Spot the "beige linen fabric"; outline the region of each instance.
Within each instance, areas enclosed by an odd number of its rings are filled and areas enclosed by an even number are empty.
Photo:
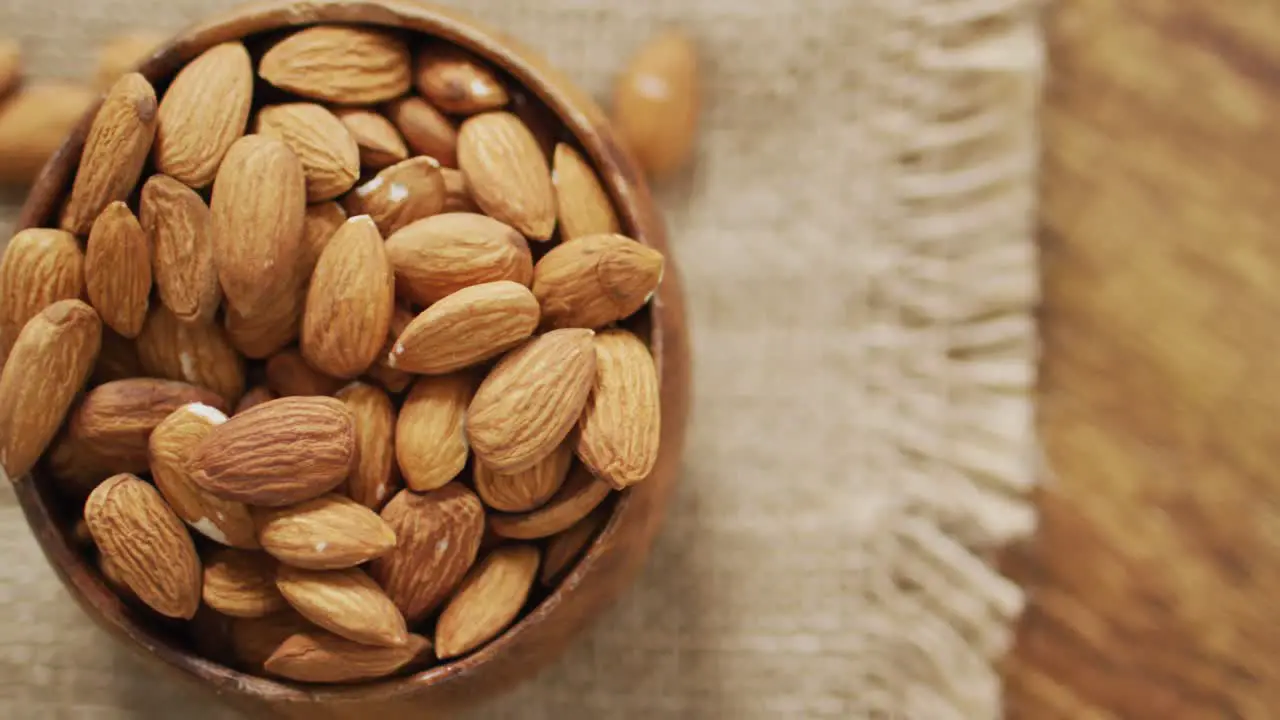
[[[696,164],[659,191],[687,284],[695,351],[695,403],[683,480],[650,564],[633,591],[551,670],[507,697],[488,701],[474,716],[531,720],[571,718],[838,718],[981,719],[1002,715],[996,662],[1008,648],[1023,593],[984,562],[998,546],[1029,534],[1036,520],[1025,496],[1035,477],[1031,395],[1037,348],[1032,314],[1038,283],[1032,229],[1036,143],[1034,115],[1043,58],[1032,0],[649,0],[458,0],[485,20],[524,39],[602,99],[628,53],[665,23],[681,24],[699,41],[705,64],[705,112]],[[0,715],[7,718],[227,718],[232,714],[151,673],[97,630],[65,599],[7,493],[0,500]],[[109,34],[136,28],[174,29],[226,3],[194,0],[0,0],[0,34],[20,36],[36,76],[89,77],[97,44]]]

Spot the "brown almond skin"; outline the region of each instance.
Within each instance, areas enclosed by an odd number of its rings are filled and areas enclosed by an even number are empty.
[[[417,54],[414,61],[414,82],[420,93],[443,111],[456,114],[470,114],[501,108],[509,102],[509,96],[501,82],[481,61],[460,49],[444,43],[431,43],[422,48]]]
[[[531,340],[507,355],[491,370],[476,392],[467,413],[467,435],[477,459],[496,472],[510,474],[528,469],[553,452],[565,439],[581,414],[596,375],[596,359],[590,330],[570,329],[552,331]]]
[[[300,347],[304,358],[315,368],[334,377],[353,378],[367,370],[375,361],[387,335],[395,304],[395,285],[394,276],[383,239],[369,216],[358,216],[350,219],[335,233],[317,262],[308,294],[303,318]]]
[[[310,204],[305,213],[303,238],[298,266],[299,284],[304,287],[309,284],[317,261],[336,232],[341,228],[348,218],[342,206],[334,201]]]
[[[396,410],[385,389],[361,382],[354,382],[336,393],[336,397],[346,403],[355,418],[357,438],[359,448],[357,465],[348,479],[346,487],[347,494],[356,502],[377,512],[400,487],[400,478],[396,465]]]
[[[409,151],[404,140],[390,120],[378,113],[370,110],[358,108],[339,108],[335,112],[358,145],[362,167],[379,170],[407,159],[409,155]]]
[[[276,579],[277,587],[290,605],[307,619],[323,628],[354,642],[387,647],[403,647],[409,642],[405,618],[378,585],[363,571],[357,568],[318,571],[301,569],[282,564],[278,567]]]
[[[153,487],[132,475],[120,474],[106,480],[91,493],[85,506],[85,517],[94,540],[100,551],[117,569],[122,579],[140,600],[159,613],[172,618],[190,619],[194,616],[201,599],[201,564],[194,545],[184,525],[168,507]]]
[[[268,360],[265,370],[267,383],[270,390],[280,397],[324,395],[334,395],[342,386],[342,380],[324,374],[311,367],[298,350],[290,349],[275,354]]]
[[[275,584],[278,563],[266,553],[224,548],[212,552],[204,565],[202,595],[205,604],[225,615],[242,618],[257,618],[264,617],[286,610],[289,606]]]
[[[102,211],[111,203],[126,200],[138,181],[155,137],[157,121],[157,101],[155,92],[150,83],[139,73],[129,73],[118,80],[107,92],[90,127],[70,195],[62,213],[61,228],[79,235],[87,234]]]
[[[299,257],[306,207],[305,183],[301,164],[292,151],[280,140],[260,135],[248,135],[236,141],[228,151],[214,183],[210,206],[219,280],[228,303],[246,316],[262,311],[270,303],[278,301],[282,288],[280,281],[282,275],[291,277]]]
[[[193,482],[188,466],[188,460],[194,447],[227,418],[223,412],[206,405],[195,403],[180,407],[158,424],[151,434],[148,443],[149,466],[155,486],[177,515],[191,527],[212,540],[221,544],[244,549],[258,549],[256,523],[247,505],[212,496]]]
[[[280,279],[280,292],[278,298],[261,311],[249,314],[240,313],[233,307],[226,307],[224,327],[233,346],[249,359],[265,359],[279,352],[298,338],[306,295],[305,288],[295,278],[292,282],[286,279]]]
[[[659,252],[621,235],[591,235],[553,248],[535,264],[532,289],[540,304],[545,326],[551,328],[581,327],[599,328],[634,314],[648,302],[661,282],[665,259]]]
[[[526,544],[512,544],[495,548],[470,572],[441,614],[436,626],[434,646],[438,657],[445,660],[468,653],[496,637],[515,620],[528,597],[540,564],[540,553],[536,547]]]
[[[232,655],[244,669],[256,673],[262,672],[264,664],[287,639],[299,633],[323,633],[318,627],[304,618],[293,609],[289,609],[260,618],[236,618],[231,621],[229,642]]]
[[[700,87],[696,52],[691,40],[677,31],[671,30],[657,36],[637,52],[615,85],[612,113],[612,123],[624,145],[629,148],[646,172],[655,177],[669,175],[685,163],[692,152],[700,108]]]
[[[243,394],[246,382],[244,360],[231,344],[224,330],[214,323],[185,323],[164,306],[158,306],[149,313],[136,344],[139,359],[145,374],[152,377],[178,380],[211,390],[219,395],[227,408],[233,407]]]
[[[49,305],[24,326],[0,375],[0,471],[15,483],[28,473],[49,446],[93,367],[100,348],[102,328],[98,315],[91,307],[78,300],[62,300]]]
[[[312,203],[330,200],[349,190],[359,177],[360,166],[359,149],[346,127],[331,111],[320,105],[312,103],[286,103],[265,107],[258,112],[256,132],[277,138],[285,142],[301,161],[306,182],[307,200]]]
[[[73,452],[81,455],[80,462],[92,462],[93,471],[100,477],[118,473],[143,473],[149,469],[149,440],[152,432],[162,421],[179,408],[190,403],[203,403],[225,413],[227,406],[224,400],[212,391],[182,382],[149,378],[133,378],[106,383],[87,392],[70,417],[65,435]]]
[[[366,105],[386,101],[404,94],[411,85],[411,61],[407,47],[399,38],[388,32],[353,26],[319,25],[294,32],[267,50],[259,64],[259,75],[272,85],[299,95],[341,105]]]
[[[573,459],[576,440],[572,435],[552,453],[528,469],[512,474],[496,473],[481,461],[474,463],[473,479],[476,491],[487,506],[501,512],[525,512],[533,510],[547,502],[563,484]]]
[[[443,166],[449,168],[457,168],[457,131],[447,117],[420,97],[408,96],[391,101],[384,106],[384,113],[396,127],[414,154],[432,156]]]
[[[470,188],[466,181],[465,175],[459,170],[451,168],[441,168],[446,193],[443,213],[450,213],[464,212],[469,213],[479,213],[479,208],[472,197]]]
[[[426,618],[448,598],[474,562],[485,527],[484,512],[479,499],[459,483],[451,483],[437,490],[421,494],[405,490],[397,494],[382,511],[381,515],[395,531],[399,540],[396,549],[371,564],[370,572],[395,603],[411,626]],[[442,544],[451,551],[445,553],[436,552]]]
[[[205,187],[211,182],[230,147],[244,133],[253,99],[253,71],[248,51],[240,42],[227,42],[209,49],[178,71],[159,104],[154,154],[155,165],[159,171],[195,188]]]
[[[620,225],[610,199],[594,171],[577,150],[564,143],[559,143],[554,150],[552,177],[556,192],[558,223],[562,242],[568,242],[584,236],[600,234],[615,234],[620,232]]]
[[[531,540],[549,537],[568,530],[598,507],[611,492],[610,485],[596,477],[583,465],[575,463],[561,488],[545,505],[530,512],[518,514],[495,513],[490,516],[488,526],[497,537],[522,540]]]
[[[94,386],[115,380],[131,378],[145,375],[138,357],[135,343],[104,327],[102,334],[101,348],[89,382]]]
[[[441,214],[419,220],[400,229],[386,240],[387,255],[395,271],[397,293],[413,303],[428,306],[463,288],[487,282],[509,280],[527,286],[532,282],[532,256],[525,238],[510,226],[481,214],[460,212]]]
[[[533,135],[517,116],[506,112],[488,112],[468,118],[459,129],[458,150],[458,164],[466,179],[476,203],[487,215],[512,226],[531,239],[545,241],[551,238],[556,222],[556,205],[547,160]]]
[[[418,378],[405,401],[396,422],[396,459],[405,483],[412,490],[422,492],[438,489],[453,480],[465,467],[469,454],[464,425],[466,411],[476,385],[471,373],[461,372],[443,376]]]
[[[396,534],[375,512],[342,495],[329,494],[285,508],[259,511],[259,541],[265,551],[285,564],[305,569],[318,570],[342,569],[362,564],[391,550],[396,544]]]
[[[598,507],[591,513],[568,529],[549,538],[544,554],[540,575],[540,582],[545,586],[551,587],[559,583],[572,568],[574,561],[579,557],[608,519],[606,508]]]
[[[278,396],[266,386],[256,386],[245,393],[235,407],[233,414],[239,414],[246,411],[251,408],[269,401],[277,399]]]
[[[292,397],[267,402],[235,416],[212,432],[193,450],[190,462],[193,480],[204,489],[220,497],[263,507],[278,507],[298,503],[331,491],[345,479],[354,465],[356,452],[354,418],[343,403],[332,398],[312,397]]]
[[[347,683],[373,679],[393,674],[429,652],[431,648],[431,642],[419,635],[410,634],[405,646],[392,648],[360,644],[320,630],[291,635],[277,648],[265,662],[265,670],[273,675],[305,683]]]
[[[116,201],[107,206],[93,224],[86,247],[84,267],[86,295],[107,325],[124,337],[135,338],[141,330],[146,317],[152,283],[152,272],[149,242],[139,222],[124,202]]]
[[[383,169],[372,179],[358,186],[344,197],[344,206],[349,216],[368,215],[373,219],[383,236],[387,237],[411,222],[440,213],[444,208],[445,194],[444,182],[438,160],[420,155]]]
[[[446,374],[492,358],[513,347],[530,336],[538,325],[538,306],[531,292],[519,283],[504,280],[465,287],[439,301],[417,316],[398,338],[388,361],[395,368],[419,374]]]
[[[376,382],[390,393],[402,393],[410,386],[414,376],[402,370],[396,369],[390,365],[390,356],[400,335],[417,315],[402,305],[397,305],[393,313],[386,341],[375,364],[368,369],[368,377]]]
[[[647,478],[657,461],[660,435],[659,383],[655,363],[646,345],[634,334],[625,330],[613,329],[597,333],[594,339],[597,371],[594,386],[579,422],[578,456],[593,473],[621,491]]]
[[[84,257],[74,236],[62,230],[32,228],[21,231],[14,235],[7,245],[0,263],[0,365],[4,364],[12,346],[26,323],[47,306],[59,300],[80,298],[84,287]]]
[[[152,272],[161,302],[184,322],[207,322],[212,320],[223,297],[215,262],[210,210],[199,194],[176,179],[165,175],[153,175],[144,184],[141,193],[139,218],[152,246]]]

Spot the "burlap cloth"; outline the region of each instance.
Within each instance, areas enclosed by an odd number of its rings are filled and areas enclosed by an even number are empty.
[[[705,60],[706,103],[698,156],[692,171],[659,189],[687,284],[695,346],[695,406],[685,476],[647,571],[629,595],[553,669],[513,694],[485,704],[476,716],[528,720],[575,718],[993,718],[1001,715],[998,659],[1008,648],[1023,592],[983,562],[994,549],[1033,530],[1035,517],[1024,497],[1035,475],[1031,403],[1036,347],[1032,310],[1038,290],[1032,229],[1036,140],[1034,117],[1042,62],[1035,3],[1030,0],[649,0],[480,0],[456,3],[535,46],[601,99],[628,53],[664,23],[677,22],[697,38]],[[230,713],[150,672],[82,617],[47,568],[9,494],[0,507],[0,718],[226,718]],[[21,37],[34,76],[88,77],[101,38],[130,28],[176,29],[223,3],[209,0],[0,0],[0,34]]]

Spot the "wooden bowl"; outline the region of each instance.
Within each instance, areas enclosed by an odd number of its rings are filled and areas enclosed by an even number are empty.
[[[26,517],[47,558],[77,602],[101,626],[154,662],[213,691],[244,710],[277,717],[342,718],[383,711],[393,717],[421,718],[444,713],[511,686],[552,662],[576,635],[632,582],[648,553],[673,490],[683,444],[689,393],[689,350],[679,277],[669,254],[663,226],[637,165],[617,145],[598,105],[538,58],[516,43],[451,12],[412,2],[389,0],[310,0],[250,6],[197,26],[175,37],[145,62],[140,71],[159,86],[200,52],[219,43],[316,23],[354,23],[395,28],[442,38],[483,57],[544,103],[591,159],[613,200],[625,233],[668,254],[666,276],[645,320],[661,380],[662,414],[661,453],[652,477],[621,494],[606,527],[573,570],[549,596],[498,639],[470,655],[413,675],[352,686],[309,686],[248,675],[197,655],[170,627],[118,600],[75,546],[70,534],[74,513],[41,476],[15,485]],[[92,111],[44,168],[22,210],[19,227],[54,226],[57,211],[73,176],[91,118]]]

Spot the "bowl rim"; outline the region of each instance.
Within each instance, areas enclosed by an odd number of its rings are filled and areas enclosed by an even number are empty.
[[[486,27],[462,13],[408,0],[273,0],[223,11],[173,36],[140,65],[139,71],[152,81],[165,80],[201,52],[217,44],[267,32],[324,23],[384,27],[439,38],[466,48],[498,67],[546,105],[586,153],[615,206],[626,234],[665,253],[668,259],[663,284],[650,305],[650,342],[662,388],[662,440],[656,472],[674,472],[682,453],[689,392],[688,349],[681,288],[662,222],[637,164],[614,139],[602,111],[593,100],[522,44]],[[194,680],[210,684],[220,694],[249,696],[268,702],[288,703],[394,701],[422,694],[425,690],[475,675],[501,657],[522,634],[547,621],[572,595],[581,592],[619,550],[614,544],[624,525],[638,526],[644,546],[625,571],[629,576],[588,614],[594,616],[631,582],[649,548],[674,483],[643,483],[621,492],[608,522],[572,570],[544,600],[495,639],[471,654],[413,674],[346,685],[312,685],[248,674],[201,656],[134,618],[138,615],[109,590],[74,546],[48,482],[17,479],[14,486],[22,510],[47,559],[74,599],[94,621],[144,656],[154,658]],[[67,192],[99,99],[44,167],[23,204],[16,230],[46,225]],[[578,634],[593,617],[574,618],[569,634]]]

